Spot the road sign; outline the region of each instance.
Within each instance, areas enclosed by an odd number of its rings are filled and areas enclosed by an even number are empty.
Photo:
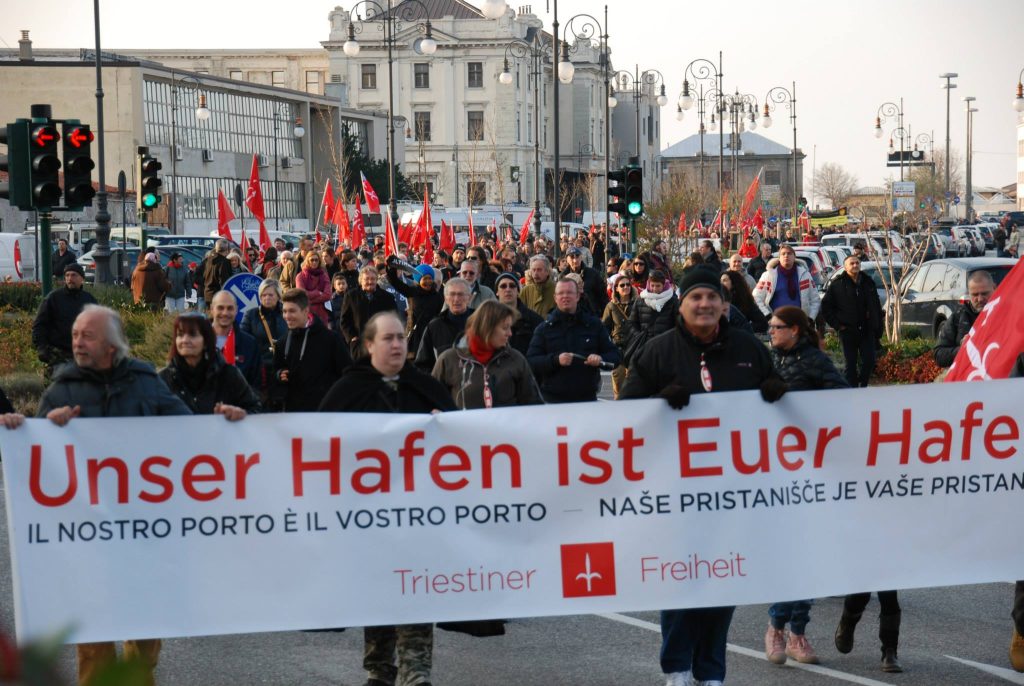
[[[913,198],[916,193],[916,182],[911,181],[892,182],[892,192],[894,197],[906,197]]]
[[[957,205],[961,202],[960,196],[958,195],[953,197],[953,202],[956,206]]]
[[[259,306],[258,289],[263,279],[251,273],[241,273],[233,276],[225,282],[224,289],[233,294],[238,302],[238,311],[235,322],[240,323],[245,312]]]

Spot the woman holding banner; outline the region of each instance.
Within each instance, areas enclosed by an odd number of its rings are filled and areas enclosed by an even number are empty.
[[[394,310],[374,314],[362,329],[362,343],[368,355],[348,367],[324,398],[319,408],[320,412],[432,413],[456,409],[447,390],[436,380],[418,369],[407,359],[408,343],[404,325]],[[365,627],[364,632],[365,644],[363,666],[367,673],[366,686],[389,686],[393,684],[429,684],[432,664],[433,628],[430,623],[413,625]]]
[[[820,349],[816,330],[802,309],[794,306],[786,306],[775,310],[768,324],[768,330],[771,341],[773,365],[791,391],[843,388],[849,386],[826,354]],[[805,664],[817,664],[819,660],[805,633],[813,600],[797,600],[775,603],[768,608],[770,621],[765,637],[765,654],[770,663],[782,665],[788,657]],[[787,639],[785,632],[787,622],[791,628]]]

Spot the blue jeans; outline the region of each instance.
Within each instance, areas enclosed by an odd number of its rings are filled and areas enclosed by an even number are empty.
[[[796,635],[803,635],[810,619],[809,612],[813,604],[813,600],[801,600],[799,601],[779,602],[770,606],[769,615],[772,627],[778,630],[783,629],[788,622],[791,632]]]
[[[665,610],[661,612],[662,636],[663,640],[660,657],[660,662],[663,673],[692,671],[694,678],[700,680],[724,680],[726,671],[726,648],[727,636],[735,606],[676,610]]]

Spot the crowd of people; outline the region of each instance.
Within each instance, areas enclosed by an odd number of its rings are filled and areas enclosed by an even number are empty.
[[[83,287],[83,268],[62,254],[64,286],[42,301],[33,328],[33,340],[50,382],[36,413],[62,426],[77,416],[103,417],[218,414],[233,422],[260,412],[358,412],[423,413],[598,400],[604,370],[609,370],[615,399],[660,398],[679,410],[696,394],[757,388],[765,402],[775,402],[787,392],[866,386],[870,382],[882,326],[882,312],[874,284],[860,272],[860,251],[846,257],[842,274],[821,297],[789,243],[744,241],[741,250],[722,258],[713,239],[703,239],[681,265],[663,239],[636,255],[624,252],[602,227],[561,242],[557,261],[543,237],[520,244],[485,236],[478,244],[434,251],[429,265],[400,245],[397,254],[386,255],[380,242],[351,249],[305,238],[295,247],[279,241],[262,254],[240,255],[228,240],[219,239],[201,264],[186,269],[176,253],[164,269],[155,250],[143,250],[131,281],[137,301],[173,315],[173,337],[163,369],[132,359],[117,312],[99,305]],[[714,686],[724,682],[726,641],[734,607],[663,610],[661,666],[669,685]],[[368,686],[422,686],[431,680],[433,625],[366,628],[364,665]],[[764,654],[774,664],[820,662],[805,633],[813,600],[775,602],[769,609]],[[995,288],[989,275],[978,271],[968,284],[969,300],[943,329],[934,353],[939,364],[950,365],[963,338]],[[882,670],[897,673],[900,612],[896,591],[881,590],[880,640]],[[839,653],[851,652],[855,628],[871,596],[866,592],[848,596],[834,636]],[[257,304],[239,317],[238,302],[223,284],[248,264],[261,279]],[[116,656],[113,643],[78,645],[79,683],[90,684],[99,668]],[[1017,584],[1011,662],[1024,672],[1024,583]],[[821,322],[837,331],[846,365],[841,374],[820,343]],[[124,649],[155,669],[160,641],[127,641]],[[15,430],[24,419],[7,407],[3,424]]]

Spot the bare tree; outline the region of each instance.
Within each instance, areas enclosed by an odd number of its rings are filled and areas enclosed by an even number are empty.
[[[837,163],[827,162],[814,174],[814,185],[816,194],[828,199],[834,209],[846,205],[857,186],[857,178]]]

